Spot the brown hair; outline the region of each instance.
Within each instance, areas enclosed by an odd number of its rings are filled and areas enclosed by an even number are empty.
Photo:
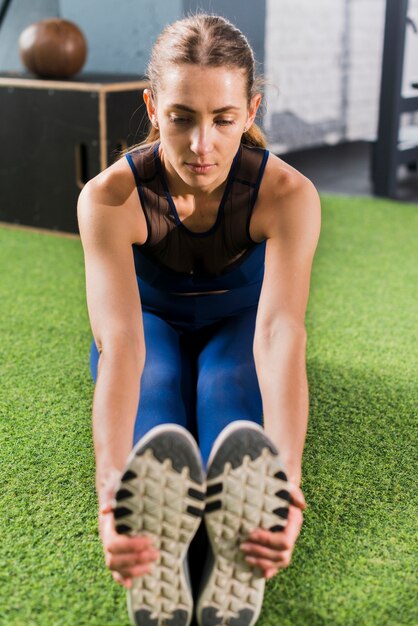
[[[147,73],[152,94],[156,99],[164,72],[169,64],[192,64],[204,67],[219,67],[238,68],[245,71],[247,82],[246,86],[248,105],[254,95],[261,92],[262,80],[256,76],[254,55],[251,46],[243,33],[224,17],[205,14],[197,14],[177,21],[165,28],[158,38],[152,50]],[[267,143],[265,136],[257,124],[253,123],[251,127],[242,135],[242,143],[252,146],[266,147]],[[125,150],[123,154],[136,147],[159,139],[159,130],[150,124],[148,134],[145,140]]]

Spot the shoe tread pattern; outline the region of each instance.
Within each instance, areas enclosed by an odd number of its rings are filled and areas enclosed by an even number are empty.
[[[149,573],[133,579],[132,587],[128,591],[128,603],[131,620],[138,626],[186,626],[191,622],[193,603],[184,570],[184,561],[188,546],[200,523],[204,508],[204,488],[203,473],[198,471],[198,462],[192,457],[193,450],[187,453],[186,446],[182,446],[181,455],[177,454],[175,444],[165,458],[157,441],[138,451],[130,462],[129,467],[122,478],[120,487],[116,495],[116,505],[114,509],[116,530],[122,534],[151,536],[154,546],[160,553],[158,560],[154,561]],[[182,454],[184,459],[179,463]]]
[[[213,553],[214,562],[209,579],[198,602],[199,626],[253,626],[259,616],[264,593],[265,581],[261,570],[247,563],[244,554],[239,546],[253,529],[260,527],[273,530],[282,529],[286,526],[290,495],[286,476],[282,469],[277,452],[272,445],[262,445],[258,433],[253,431],[241,447],[241,457],[239,450],[243,441],[230,436],[225,448],[233,448],[233,462],[224,461],[229,455],[220,450],[208,472],[207,483],[207,493],[212,494],[206,500],[205,521]],[[252,439],[256,441],[257,453],[245,454]]]

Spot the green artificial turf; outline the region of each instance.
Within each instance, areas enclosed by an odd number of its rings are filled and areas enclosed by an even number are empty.
[[[308,334],[307,364],[310,389],[310,419],[304,458],[303,490],[309,505],[291,566],[268,582],[259,626],[417,626],[416,581],[414,574],[414,467],[416,400],[414,395],[418,369],[416,354],[416,312],[418,207],[374,199],[325,197],[323,201],[323,226],[312,274],[311,292],[306,319]],[[85,303],[83,255],[79,240],[0,227],[0,461],[1,465],[0,626],[128,626],[125,590],[114,583],[104,561],[97,531],[91,417],[93,385],[88,364],[91,335]]]

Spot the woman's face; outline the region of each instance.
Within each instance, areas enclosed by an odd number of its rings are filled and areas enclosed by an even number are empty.
[[[169,66],[164,74],[156,102],[154,103],[148,90],[144,95],[150,118],[153,123],[158,123],[165,167],[179,187],[178,193],[187,192],[187,188],[209,191],[215,188],[225,180],[234,157],[238,149],[244,128],[250,126],[254,119],[261,99],[260,95],[255,96],[248,107],[245,72],[237,68],[202,68],[195,65],[184,64],[179,66]]]

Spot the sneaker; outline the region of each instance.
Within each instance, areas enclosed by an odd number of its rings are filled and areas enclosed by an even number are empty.
[[[277,450],[260,426],[252,422],[240,420],[231,423],[221,432],[214,444],[208,461],[206,505],[204,519],[210,542],[210,548],[205,567],[196,607],[196,615],[199,626],[254,626],[259,616],[264,596],[265,580],[261,569],[247,563],[240,545],[256,527],[260,527],[274,532],[283,530],[286,526],[290,499],[287,479],[280,462]]]
[[[116,532],[131,535],[143,534],[152,538],[153,544],[160,554],[158,559],[154,561],[150,572],[132,580],[132,586],[128,591],[128,612],[133,626],[190,626],[193,610],[193,600],[186,555],[189,545],[200,524],[204,508],[205,486],[200,451],[192,435],[183,427],[173,424],[163,424],[155,427],[139,440],[131,452],[116,494],[114,511]]]

